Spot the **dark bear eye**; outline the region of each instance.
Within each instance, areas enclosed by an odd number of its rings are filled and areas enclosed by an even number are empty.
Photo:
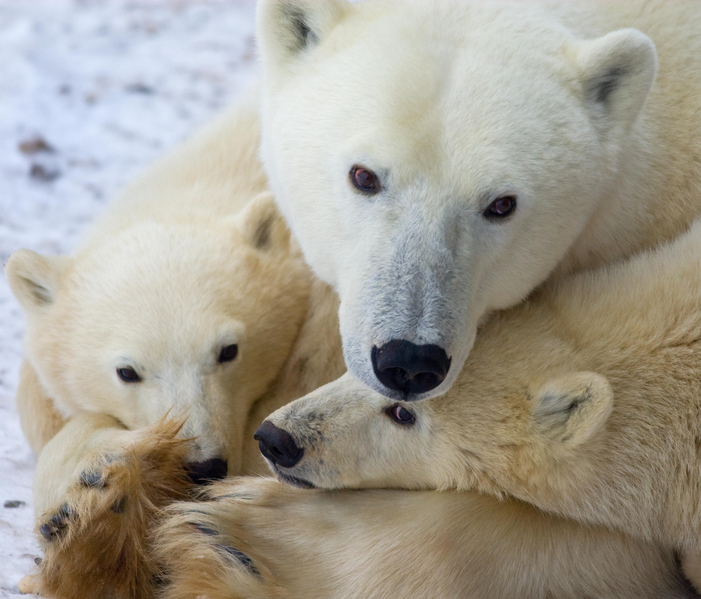
[[[237,357],[238,351],[238,347],[236,344],[232,344],[225,347],[221,349],[218,359],[218,363],[223,363],[233,361]]]
[[[395,404],[384,411],[392,420],[401,425],[413,425],[415,422],[415,417],[412,413],[407,410],[400,404]]]
[[[494,200],[488,207],[483,214],[485,218],[492,220],[498,220],[510,216],[515,211],[517,202],[515,196],[504,196]]]
[[[133,368],[129,367],[117,368],[117,373],[119,377],[123,382],[128,383],[137,383],[141,381],[141,379],[138,374]]]
[[[375,195],[381,191],[381,184],[377,175],[371,170],[355,165],[349,173],[351,181],[355,188],[364,193]]]

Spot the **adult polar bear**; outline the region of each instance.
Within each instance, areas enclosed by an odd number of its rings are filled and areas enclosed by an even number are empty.
[[[516,304],[545,279],[614,261],[679,235],[701,210],[701,9],[695,0],[588,0],[584,2],[485,0],[470,1],[380,0],[352,4],[346,0],[261,0],[258,27],[265,73],[262,114],[262,156],[278,202],[314,270],[339,291],[341,327],[346,365],[365,384],[393,399],[420,399],[443,393],[453,384],[470,350],[481,318],[488,312]]]

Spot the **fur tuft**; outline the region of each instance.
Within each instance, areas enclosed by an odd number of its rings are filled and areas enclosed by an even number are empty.
[[[133,444],[127,461],[116,461],[106,466],[103,475],[105,486],[80,495],[81,503],[69,506],[71,524],[63,537],[44,545],[45,555],[36,578],[38,594],[58,599],[148,599],[153,598],[160,579],[160,568],[151,555],[151,530],[161,516],[163,507],[171,501],[186,498],[191,484],[183,467],[188,441],[176,438],[183,424],[165,420],[152,427],[151,434]]]

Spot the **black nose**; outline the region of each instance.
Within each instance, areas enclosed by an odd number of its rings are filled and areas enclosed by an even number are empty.
[[[425,393],[439,386],[448,374],[451,362],[444,349],[434,344],[426,345],[417,345],[405,340],[391,340],[380,348],[372,347],[371,358],[375,374],[378,380],[388,388],[402,392],[406,395]]]
[[[294,467],[301,459],[304,453],[304,449],[298,447],[290,434],[274,425],[270,421],[265,421],[257,430],[254,434],[254,439],[258,441],[260,450],[264,457],[269,460],[274,464],[287,468]]]
[[[226,460],[219,458],[213,458],[202,462],[194,463],[188,463],[186,467],[189,476],[193,483],[200,485],[223,479],[227,474],[228,465]]]

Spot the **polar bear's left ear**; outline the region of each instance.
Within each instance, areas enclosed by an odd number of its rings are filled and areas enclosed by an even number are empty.
[[[550,443],[559,444],[571,449],[585,443],[608,420],[613,408],[613,391],[608,379],[596,373],[590,372],[575,372],[550,380],[531,394],[531,413],[536,427]]]
[[[608,34],[596,39],[577,43],[575,47],[576,59],[585,102],[598,129],[604,134],[621,126],[626,133],[641,111],[655,78],[657,67],[657,56],[654,44],[650,38],[636,29],[622,29]]]
[[[259,0],[257,12],[257,29],[261,55],[264,66],[268,69],[286,68],[306,50],[319,44],[344,17],[352,6],[348,0]]]
[[[47,308],[55,302],[59,289],[61,277],[70,258],[66,256],[44,256],[27,249],[21,249],[12,254],[5,267],[5,271],[9,285],[14,295],[24,311],[30,313]]]
[[[237,225],[246,240],[256,249],[264,252],[279,251],[289,251],[291,238],[289,230],[275,203],[273,194],[269,192],[264,192],[255,197],[236,217]]]

